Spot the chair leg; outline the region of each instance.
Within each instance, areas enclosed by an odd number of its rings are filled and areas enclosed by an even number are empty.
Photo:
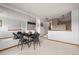
[[[41,46],[40,43],[40,41],[38,41],[39,46]]]
[[[29,48],[31,45],[31,41],[29,44]]]
[[[29,42],[28,44],[27,42],[28,48],[30,48]]]
[[[40,41],[38,39],[37,44],[38,45],[40,46]]]
[[[23,49],[23,45],[22,43],[21,50]]]
[[[20,42],[19,40],[17,47],[18,48],[20,44]]]
[[[31,46],[33,42],[30,42],[29,45]]]
[[[34,48],[35,51],[35,42],[33,42]]]

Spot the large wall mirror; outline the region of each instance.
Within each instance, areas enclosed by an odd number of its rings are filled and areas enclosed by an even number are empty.
[[[71,31],[71,12],[67,13],[63,15],[59,16],[61,17],[51,19],[51,21],[49,23],[49,30],[54,31]]]
[[[36,28],[36,23],[34,22],[28,21],[27,24],[27,30],[35,30]]]

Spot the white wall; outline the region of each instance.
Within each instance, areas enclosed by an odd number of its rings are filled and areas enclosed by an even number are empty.
[[[27,30],[35,30],[36,26],[37,25],[27,24]]]
[[[0,50],[13,46],[18,44],[18,40],[13,40],[13,38],[8,38],[10,39],[3,39],[5,40],[1,39],[0,40]]]
[[[13,31],[8,31],[8,30],[17,29],[22,29],[23,25],[22,27],[21,24],[25,24],[25,22],[21,21],[19,21],[15,19],[4,17],[0,17],[0,20],[2,20],[2,27],[0,27],[0,36],[6,36],[11,35],[11,33],[9,33]],[[14,30],[13,32],[15,32]]]
[[[0,27],[0,36],[7,35],[10,34],[8,30],[8,28],[11,29],[22,29],[26,26],[23,26],[25,22],[26,18],[26,15],[23,14],[12,10],[4,7],[0,6],[0,20],[2,20],[2,27]],[[22,25],[22,26],[21,27],[21,25]],[[9,34],[7,34],[7,33],[8,33]]]
[[[40,27],[41,36],[47,34],[48,32],[48,28],[49,30],[48,26],[48,22],[41,22],[43,23],[43,27]]]
[[[77,10],[72,10],[71,17],[72,21],[71,19],[72,26],[71,24],[72,28],[72,31],[48,31],[48,39],[55,40],[62,41],[75,44],[79,44],[79,9],[75,9]]]
[[[26,22],[24,20],[26,20],[26,18],[25,15],[22,14],[15,11],[0,6],[0,20],[2,20],[2,27],[0,27],[0,37],[7,37],[7,36],[12,36],[12,31],[8,31],[8,28],[13,28],[13,29],[16,29],[17,28],[18,29],[22,28],[22,29],[25,27],[24,25],[25,25],[24,23]],[[6,48],[16,45],[18,43],[18,40],[13,40],[13,38],[10,38],[10,39],[0,39],[0,50]],[[23,27],[24,26],[24,27]]]

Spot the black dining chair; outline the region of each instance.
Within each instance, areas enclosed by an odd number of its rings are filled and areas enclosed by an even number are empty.
[[[19,39],[18,35],[14,33],[13,32],[14,37],[13,35],[13,39]]]
[[[29,40],[27,39],[22,38],[19,42],[21,45],[21,51],[23,49],[23,45],[26,44],[28,45],[28,49],[30,47],[29,42]],[[19,45],[19,44],[18,43],[18,45]]]
[[[14,37],[14,39],[19,39],[19,41],[17,46],[18,48],[20,44],[21,46],[21,51],[23,49],[23,45],[25,44],[29,45],[27,46],[30,47],[29,42],[29,40],[23,37],[25,36],[21,33],[16,33],[18,34],[13,33]]]
[[[33,43],[34,49],[35,51],[35,45],[37,44],[38,46],[38,43],[40,47],[40,42],[39,38],[40,34],[39,33],[35,33],[31,36],[32,40],[31,38],[30,43]]]
[[[23,34],[18,34],[19,38],[19,41],[18,46],[21,45],[21,51],[23,49],[23,45],[26,44],[28,45],[28,49],[30,47],[29,42],[29,41],[26,37],[25,39]]]

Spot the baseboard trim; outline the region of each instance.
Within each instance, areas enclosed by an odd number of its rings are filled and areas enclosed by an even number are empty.
[[[39,37],[42,37],[46,35],[47,34],[49,33],[46,33],[41,36]]]
[[[8,47],[0,50],[1,51],[2,51],[12,48],[17,46],[18,45],[13,45],[15,46]]]
[[[62,43],[67,44],[73,45],[79,47],[79,45],[77,44],[70,43],[62,41],[55,40],[49,39],[47,40],[58,42]],[[2,51],[12,48],[18,46],[16,45],[6,48],[0,50],[1,51]]]
[[[6,39],[14,37],[12,36],[8,37],[0,37],[0,39]]]
[[[62,41],[57,40],[47,39],[49,40],[62,43],[73,45],[79,47],[79,45],[77,44],[70,43]]]

